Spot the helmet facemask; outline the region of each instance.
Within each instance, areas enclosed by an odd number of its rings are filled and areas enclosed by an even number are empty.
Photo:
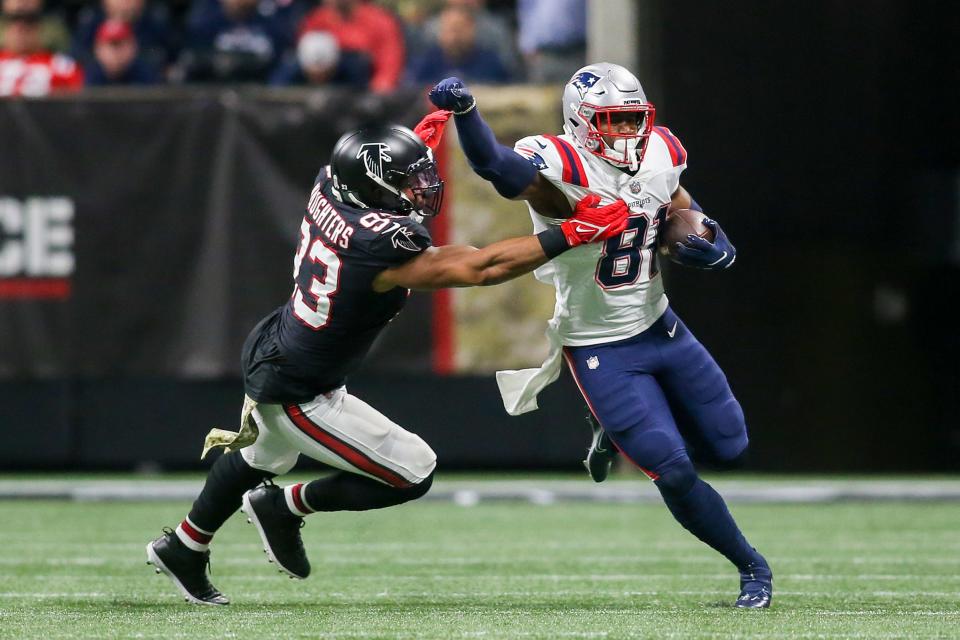
[[[400,186],[401,197],[411,204],[412,208],[425,217],[433,217],[440,213],[442,204],[444,183],[440,176],[436,162],[430,157],[425,157],[415,163],[408,168],[405,178]],[[412,200],[405,194],[408,189],[413,196]]]
[[[655,113],[654,105],[648,103],[628,104],[604,107],[582,103],[576,114],[589,126],[583,145],[590,152],[617,166],[629,167],[630,171],[637,171],[644,156],[648,140],[653,128]],[[624,119],[630,119],[631,115],[635,120],[632,132],[620,133],[620,126]]]
[[[432,152],[428,151],[428,155],[411,164],[405,171],[389,169],[383,179],[369,172],[368,177],[376,182],[395,198],[396,204],[389,207],[402,214],[414,215],[420,218],[436,216],[440,213],[444,183],[440,176],[437,165],[432,156]]]

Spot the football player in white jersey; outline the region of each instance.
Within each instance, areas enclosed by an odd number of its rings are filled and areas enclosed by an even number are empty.
[[[599,195],[602,203],[623,199],[631,210],[626,230],[605,242],[568,251],[536,271],[537,278],[555,286],[557,303],[546,333],[553,349],[539,369],[498,372],[497,378],[507,411],[514,415],[535,409],[537,393],[556,379],[565,358],[597,425],[587,462],[593,478],[601,481],[618,449],[654,481],[669,509],[681,525],[730,560],[740,571],[740,593],[735,605],[742,608],[767,608],[772,600],[772,573],[766,560],[744,538],[719,494],[698,476],[692,460],[732,467],[743,458],[748,442],[743,413],[717,363],[669,307],[657,261],[657,231],[670,209],[701,209],[679,182],[687,160],[686,150],[670,129],[654,125],[655,111],[633,73],[618,65],[598,62],[576,71],[563,89],[563,134],[530,136],[517,141],[513,150],[498,143],[478,111],[476,100],[458,78],[446,78],[429,93],[434,105],[453,112],[462,148],[474,171],[492,184],[503,197],[527,201],[536,232],[553,227],[569,217],[574,203],[587,194]],[[692,236],[676,248],[676,261],[687,266],[712,270],[726,269],[735,261],[736,251],[716,221],[707,220],[715,240]]]

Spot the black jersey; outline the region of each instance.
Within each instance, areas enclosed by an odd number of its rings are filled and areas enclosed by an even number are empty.
[[[243,350],[244,381],[247,395],[260,402],[282,403],[303,402],[342,385],[350,374],[356,370],[379,333],[404,306],[410,290],[398,287],[382,293],[374,292],[372,284],[379,271],[400,265],[417,256],[432,244],[427,229],[409,217],[380,210],[353,207],[339,201],[333,194],[327,167],[317,176],[300,230],[300,240],[294,260],[294,291],[289,301],[261,321],[248,337]]]

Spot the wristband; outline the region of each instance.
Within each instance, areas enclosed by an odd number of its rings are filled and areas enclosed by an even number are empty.
[[[477,103],[475,97],[471,102],[471,103],[468,107],[464,109],[459,111],[455,110],[453,111],[454,115],[464,115],[470,112],[476,108]]]
[[[552,226],[536,235],[544,252],[548,259],[551,259],[571,248],[560,225]]]

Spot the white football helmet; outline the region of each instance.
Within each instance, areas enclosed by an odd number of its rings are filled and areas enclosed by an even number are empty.
[[[585,66],[577,71],[565,86],[562,99],[565,132],[573,137],[588,151],[619,167],[628,167],[635,172],[643,158],[653,126],[655,113],[655,106],[648,102],[638,79],[623,66],[602,62]],[[616,133],[614,114],[636,114],[636,130],[632,133]]]

